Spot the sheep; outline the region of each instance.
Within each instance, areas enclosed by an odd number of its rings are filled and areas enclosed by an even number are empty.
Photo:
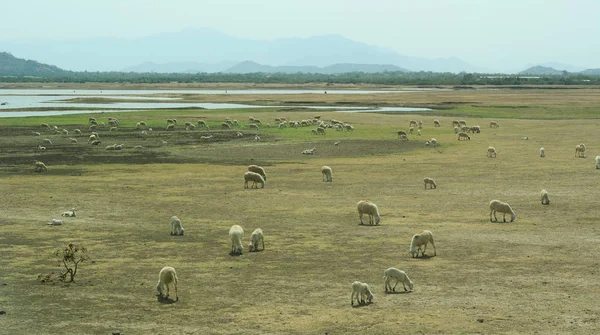
[[[431,144],[432,143],[428,140],[426,140],[424,144],[426,145],[424,146],[430,146]]]
[[[249,129],[254,129],[258,131],[259,129],[258,125],[254,123],[250,124],[249,125]]]
[[[465,120],[459,120],[459,126],[465,126],[467,125]]]
[[[68,136],[69,133],[67,129],[62,129],[61,133],[65,136]]]
[[[466,132],[465,133],[470,131],[471,128],[467,126],[463,126],[460,128],[462,132]]]
[[[434,127],[440,127],[441,125],[439,120],[436,119],[433,121]]]
[[[576,146],[575,157],[585,158],[585,152],[586,148],[585,144],[582,143]]]
[[[417,131],[417,135],[420,136],[422,135],[422,133],[420,129]]]
[[[109,126],[114,127],[118,126],[119,125],[119,121],[118,120],[113,118],[109,118],[108,122]],[[103,124],[102,124],[103,126],[105,125]]]
[[[383,276],[385,287],[385,293],[391,292],[395,292],[395,288],[399,282],[402,282],[405,291],[412,291],[414,284],[409,278],[404,271],[398,269],[393,267],[390,267],[384,271],[384,276]],[[392,288],[390,281],[395,278],[395,284]],[[409,289],[406,288],[408,284]]]
[[[74,134],[80,136],[82,134],[80,129],[75,129],[74,132]]]
[[[249,165],[248,167],[248,171],[260,174],[266,182],[267,177],[265,171],[261,166],[255,165]]]
[[[354,298],[356,295],[357,304],[359,305],[367,303],[371,303],[374,297],[374,296],[369,287],[367,283],[362,283],[359,281],[354,281],[352,284],[352,288],[351,303],[352,307],[354,304]],[[364,300],[366,296],[366,301]]]
[[[314,135],[318,135],[317,130],[315,129],[311,129],[311,133]]]
[[[256,119],[255,117],[254,122],[256,124],[262,124],[261,120],[260,119]]]
[[[402,135],[401,134],[400,139],[404,141],[408,141],[409,140],[407,135]]]
[[[418,128],[421,129],[422,129],[423,122],[420,120],[418,122]]]
[[[262,229],[258,228],[252,232],[251,237],[251,241],[248,247],[250,252],[254,251],[258,251],[258,246],[259,242],[262,242],[262,250],[264,250],[264,235]]]
[[[34,172],[45,172],[47,171],[47,167],[43,162],[39,161],[35,161],[34,166]]]
[[[505,203],[498,200],[492,200],[489,205],[490,209],[490,222],[495,222],[492,219],[492,215],[493,213],[494,217],[496,223],[498,221],[496,216],[496,212],[499,212],[503,213],[503,218],[504,222],[506,222],[505,217],[506,212],[511,214],[511,218],[510,222],[513,222],[515,220],[516,216],[515,212],[512,209],[508,203]]]
[[[118,128],[116,127],[111,127],[109,130],[109,132],[112,132],[117,131]]]
[[[407,136],[407,133],[406,132],[402,130],[398,130],[397,132],[398,136],[399,139],[402,135]]]
[[[91,145],[97,145],[101,144],[101,141],[99,140],[95,140],[91,142]]]
[[[63,221],[62,220],[54,219],[50,219],[52,220],[48,223],[46,224],[49,225],[55,226],[58,225],[62,225]]]
[[[243,133],[239,132],[236,132],[236,135],[239,139],[239,137],[243,137]]]
[[[317,148],[313,148],[311,149],[307,149],[301,152],[301,154],[308,155],[313,155],[316,149]]]
[[[75,138],[69,138],[70,142],[72,143],[76,143],[79,141]]]
[[[353,131],[355,128],[354,129],[353,125],[349,124],[345,124],[344,126],[347,132],[348,131]]]
[[[254,140],[256,142],[260,141],[260,137],[257,135],[255,135]]]
[[[497,157],[497,153],[495,148],[491,146],[489,146],[487,150],[487,157],[492,158],[492,157],[495,158]]]
[[[224,129],[231,129],[231,125],[227,124],[229,123],[224,122],[222,123],[221,124],[221,128]]]
[[[89,130],[92,131],[96,130],[97,126],[94,124],[93,124],[89,126]]]
[[[410,120],[409,125],[409,127],[416,127],[417,125],[417,121],[415,120]]]
[[[466,140],[470,140],[470,136],[467,133],[463,132],[459,132],[458,135],[458,139],[460,142],[461,138],[465,138]]]
[[[244,174],[245,184],[244,182],[244,187],[245,189],[249,188],[248,185],[249,181],[250,181],[254,182],[250,188],[258,188],[256,183],[261,183],[261,188],[264,188],[265,184],[265,180],[263,178],[260,174],[253,172],[249,171]]]
[[[33,131],[31,132],[35,135],[33,136],[41,136],[41,133]]]
[[[431,178],[426,177],[425,179],[424,177],[424,184],[426,190],[428,184],[432,190],[433,189],[437,188],[437,186],[434,180]]]
[[[89,136],[88,141],[89,142],[96,141],[94,140],[99,140],[99,139],[98,135],[94,134],[93,134]]]
[[[46,147],[44,146],[38,145],[38,150],[46,150]]]
[[[200,139],[210,139],[214,136],[210,135],[205,135],[207,136],[201,136]]]
[[[475,126],[473,126],[468,129],[473,133],[480,133],[481,131],[479,126],[477,125]]]
[[[166,287],[166,294],[163,298],[169,298],[169,284],[173,284],[175,289],[176,301],[178,301],[178,295],[177,290],[178,278],[176,272],[174,268],[169,266],[165,266],[160,270],[159,275],[159,280],[156,286],[157,295],[161,300],[163,297],[164,287]]]
[[[420,250],[423,257],[428,243],[431,243],[434,249],[434,256],[436,256],[436,249],[434,241],[432,232],[428,230],[423,230],[413,236],[411,242],[409,250],[409,254],[413,257],[418,257]],[[424,246],[422,250],[421,251],[421,246]]]
[[[542,189],[541,192],[541,204],[544,205],[549,205],[550,203],[549,196],[548,198],[548,193],[546,189]]]
[[[528,136],[524,136],[526,137],[522,137],[522,140],[528,140],[529,139]]]
[[[357,203],[357,208],[359,215],[360,220],[360,224],[363,225],[363,214],[368,214],[369,216],[369,221],[370,225],[373,225],[373,217],[375,217],[375,225],[379,225],[380,221],[380,215],[378,209],[378,207],[373,203],[368,200],[362,200]]]
[[[408,133],[411,134],[413,134],[414,130],[414,127],[409,127]]]
[[[75,217],[76,215],[75,208],[72,208],[68,211],[66,211],[61,214],[62,217]]]
[[[51,140],[47,138],[46,138],[42,140],[42,144],[51,144],[49,145],[53,144]]]
[[[338,145],[342,142],[340,141],[336,141],[335,143],[334,141],[334,146],[340,146]]]
[[[238,225],[234,225],[230,228],[229,232],[229,236],[230,238],[232,243],[231,248],[231,253],[234,254],[242,254],[243,250],[242,240],[244,233],[243,228]]]
[[[181,220],[176,216],[172,216],[170,222],[171,220],[171,231],[170,235],[175,236],[181,235],[182,237],[184,234],[184,228],[182,227]]]
[[[328,182],[332,182],[332,168],[328,166],[323,166],[321,170],[323,177],[323,181]]]
[[[498,128],[499,126],[499,124],[497,122],[493,121],[492,121],[490,123],[490,128]]]
[[[319,127],[317,129],[317,134],[324,135],[326,134],[326,132],[325,128]]]
[[[461,131],[460,130],[456,125],[454,128],[454,133],[457,134]]]
[[[50,126],[46,123],[41,123],[40,125],[41,127],[50,129]]]
[[[207,123],[203,120],[198,120],[197,123],[198,127],[206,127],[207,125]]]
[[[177,124],[177,120],[175,119],[168,119],[166,120],[167,124]]]
[[[455,127],[459,127],[460,125],[458,120],[453,120],[452,122],[452,126]]]
[[[595,161],[595,163],[596,169],[600,169],[600,156],[596,156]]]
[[[171,123],[167,125],[165,129],[166,130],[168,131],[176,129],[175,128],[175,124],[173,123]]]
[[[433,146],[437,146],[438,144],[437,140],[434,138],[433,137],[430,141],[431,145]]]
[[[540,150],[540,157],[545,157],[545,151],[544,147],[541,147]]]
[[[146,130],[142,130],[141,135],[143,139],[144,139],[148,137],[148,132]]]

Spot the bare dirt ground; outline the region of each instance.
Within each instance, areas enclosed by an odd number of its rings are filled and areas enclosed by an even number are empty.
[[[433,128],[433,116],[321,113],[323,119],[342,118],[356,127],[353,133],[329,131],[325,136],[310,135],[310,129],[260,129],[261,142],[254,142],[247,127],[241,139],[233,131],[215,131],[213,140],[201,141],[205,131],[158,131],[145,141],[132,126],[142,117],[152,122],[164,122],[162,115],[153,120],[154,112],[122,116],[124,126],[115,134],[101,131],[102,145],[93,147],[82,136],[76,145],[59,135],[44,134],[56,142],[43,152],[35,150],[41,138],[30,134],[36,125],[0,125],[0,252],[0,311],[0,333],[47,334],[162,334],[389,334],[393,333],[426,334],[594,334],[600,331],[598,298],[600,294],[599,263],[600,245],[599,172],[594,165],[594,157],[600,154],[597,119],[561,120],[501,119],[499,129],[489,129],[490,118],[464,118],[471,125],[480,124],[483,133],[471,135],[471,141],[457,141],[451,126],[453,117],[438,117],[443,127]],[[59,269],[53,252],[71,242],[86,244],[90,261],[82,263],[74,283],[40,282],[39,277]],[[179,276],[179,302],[161,304],[154,294],[160,268],[173,265]],[[382,271],[393,266],[405,271],[416,285],[411,293],[385,294]],[[424,228],[433,231],[437,249],[436,257],[411,258],[408,253],[411,236]],[[380,206],[381,226],[360,226],[355,203],[366,198]],[[488,203],[494,198],[510,203],[518,216],[513,223],[490,223]],[[268,176],[265,189],[244,190],[242,177],[248,164],[263,164]],[[375,295],[372,305],[350,306],[351,284],[355,279],[369,284]],[[235,223],[245,229],[243,256],[231,256],[228,230]],[[397,139],[396,130],[407,129],[410,119],[424,120],[423,136],[410,135],[408,143]],[[248,253],[249,234],[259,226],[265,233],[265,251]],[[169,236],[171,215],[180,216],[186,236]],[[78,216],[64,219],[64,225],[52,227],[45,224],[74,206]],[[280,116],[281,112],[257,111],[243,113],[267,120]],[[48,173],[33,173],[32,161],[39,159],[48,163]],[[322,182],[321,165],[333,167],[333,183]],[[226,111],[209,113],[207,120],[216,122],[236,113]],[[586,158],[574,158],[575,144],[587,144]],[[542,188],[549,190],[551,205],[541,206],[539,193]],[[438,189],[424,190],[423,177],[435,178]],[[87,116],[73,124],[54,122],[71,130],[86,124]],[[125,143],[124,151],[105,151],[105,144]],[[195,111],[174,111],[173,116],[191,119]],[[489,145],[498,149],[497,159],[485,157]],[[424,147],[425,139],[437,138],[440,147]],[[301,150],[317,147],[314,156],[299,155]],[[287,115],[301,120],[314,111]],[[546,148],[546,158],[538,157],[541,146]]]

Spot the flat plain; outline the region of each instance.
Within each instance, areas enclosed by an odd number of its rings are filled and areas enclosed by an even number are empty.
[[[600,331],[600,225],[600,170],[595,169],[594,158],[600,154],[600,91],[596,88],[533,88],[525,89],[483,89],[362,95],[218,96],[219,102],[244,102],[287,107],[228,110],[189,109],[0,119],[0,252],[0,310],[0,333],[61,334],[159,334],[361,334],[449,334],[596,333]],[[81,264],[74,283],[39,280],[59,267],[53,252],[72,242],[86,245],[90,259]],[[308,102],[320,105],[428,106],[437,109],[419,114],[340,113],[293,108]],[[314,116],[353,124],[354,132],[328,130],[326,135],[312,135],[309,127],[275,129],[275,118],[300,121]],[[176,268],[179,279],[179,302],[167,304],[157,301],[155,290],[159,270],[166,265]],[[413,258],[407,253],[412,235],[426,228],[434,233],[437,250],[436,257]],[[415,285],[411,293],[385,294],[383,271],[390,266],[405,270]],[[488,203],[494,198],[510,203],[518,216],[513,223],[490,223]],[[380,226],[360,225],[355,203],[367,199],[377,204],[382,217]],[[368,283],[376,296],[371,304],[354,308],[350,305],[351,283],[356,280]],[[265,189],[244,189],[243,175],[250,163],[264,166],[268,176]],[[88,118],[92,116],[106,123],[109,115],[120,120],[117,132],[99,127],[100,146],[88,145]],[[244,254],[231,257],[228,230],[235,223],[245,228]],[[451,122],[459,119],[481,127],[481,134],[472,134],[470,141],[458,141]],[[265,251],[248,253],[249,234],[259,226],[265,232]],[[408,130],[410,120],[423,120],[422,135],[411,134],[408,141],[398,140],[397,130]],[[78,216],[64,219],[63,226],[47,226],[48,221],[75,206]],[[180,216],[186,236],[170,236],[170,216]],[[185,131],[184,121],[206,120],[211,128]],[[155,130],[145,140],[134,125],[143,119]],[[221,131],[219,126],[226,117],[238,120],[244,127]],[[333,167],[333,183],[322,182],[322,165]],[[40,126],[41,122],[70,131],[67,137]],[[540,189],[548,189],[551,203],[547,207],[540,204]],[[263,124],[258,131],[248,129],[249,117],[259,118]],[[33,173],[34,160],[46,162],[48,172]],[[424,190],[423,177],[435,178],[437,189]],[[575,146],[586,143],[586,158],[575,158]],[[179,120],[174,131],[165,130],[167,117]],[[104,151],[105,145],[125,144],[123,151]],[[497,148],[497,158],[486,157],[488,145]],[[44,137],[53,140],[44,150],[36,149]],[[439,147],[425,147],[424,141],[436,137]],[[301,150],[316,148],[315,155],[300,155]],[[185,96],[191,101],[203,101],[211,97]],[[490,121],[498,121],[500,128],[489,128]],[[72,135],[75,128],[83,130],[83,136]],[[545,148],[546,158],[539,157],[540,146]],[[441,121],[441,128],[433,127],[433,119]]]

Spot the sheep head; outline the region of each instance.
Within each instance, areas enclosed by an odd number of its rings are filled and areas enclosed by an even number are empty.
[[[509,222],[513,222],[515,220],[516,216],[517,215],[513,212],[511,215],[511,221]]]
[[[374,295],[370,290],[368,291],[367,292],[367,300],[370,304],[371,303],[374,297]]]
[[[156,286],[156,292],[157,290],[156,296],[158,296],[162,297],[162,286],[160,282],[158,282]]]
[[[379,215],[377,215],[376,218],[376,224],[379,224],[380,223],[380,219],[381,219]]]
[[[408,285],[411,291],[413,289],[414,285],[414,283],[410,280],[408,280]]]

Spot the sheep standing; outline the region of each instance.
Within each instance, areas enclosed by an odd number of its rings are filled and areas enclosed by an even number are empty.
[[[434,127],[440,127],[441,125],[439,120],[436,119],[432,122],[434,123]]]
[[[437,186],[434,180],[431,178],[426,177],[425,179],[424,177],[424,183],[425,189],[427,189],[427,185],[430,185],[430,189],[434,189],[438,187]]]
[[[575,157],[585,158],[585,152],[586,148],[585,144],[582,143],[576,146]]]
[[[460,142],[461,138],[467,139],[465,140],[470,140],[470,136],[467,133],[463,132],[459,132],[458,135],[458,139]]]
[[[44,163],[40,161],[36,161],[34,164],[34,172],[45,172],[47,171],[47,167]]]
[[[176,297],[176,301],[178,301],[178,297],[177,288],[178,280],[176,272],[174,268],[169,266],[165,266],[160,270],[159,275],[159,280],[156,286],[157,295],[161,300],[163,297],[164,288],[166,287],[166,294],[163,298],[169,298],[169,285],[172,284],[174,285]]]
[[[243,250],[242,240],[244,232],[242,227],[238,225],[234,225],[230,228],[229,232],[229,236],[232,243],[231,248],[231,253],[233,254],[237,253],[238,254],[242,254]]]
[[[251,237],[251,242],[249,245],[249,250],[250,252],[254,251],[258,251],[258,246],[259,242],[262,242],[262,250],[264,250],[264,235],[262,229],[258,228],[252,232]]]
[[[434,249],[434,256],[436,256],[436,248],[435,246],[432,232],[428,230],[423,230],[413,236],[411,242],[409,250],[409,254],[411,254],[413,258],[418,256],[420,250],[423,257],[428,243],[431,243]],[[421,246],[424,246],[422,250],[421,251]]]
[[[373,203],[368,200],[362,200],[357,203],[357,208],[359,215],[360,220],[360,224],[363,225],[363,215],[368,213],[369,217],[369,221],[370,225],[373,225],[373,217],[375,217],[375,225],[379,225],[381,219],[378,211],[378,207]]]
[[[265,170],[261,166],[255,165],[249,165],[248,167],[248,171],[257,173],[261,175],[266,182],[266,180],[267,178]]]
[[[405,131],[401,130],[399,130],[398,132],[397,130],[398,138],[401,138],[402,135],[407,136],[407,133]]]
[[[495,148],[491,146],[489,147],[488,148],[487,153],[487,157],[492,158],[492,157],[495,158],[497,157],[497,153]]]
[[[399,282],[402,282],[405,291],[412,291],[414,284],[409,278],[404,271],[398,269],[393,267],[390,267],[384,271],[384,277],[383,277],[385,285],[385,292],[395,292],[395,288]],[[395,278],[395,284],[392,289],[390,281]],[[408,284],[409,289],[405,288]]]
[[[244,174],[245,183],[244,184],[244,188],[249,188],[247,184],[251,181],[253,182],[250,188],[258,188],[256,183],[261,183],[261,188],[264,188],[265,184],[265,180],[263,178],[260,174],[253,172],[249,171]]]
[[[600,156],[596,156],[595,161],[595,165],[596,169],[600,169]]]
[[[75,217],[76,215],[75,208],[71,208],[71,210],[67,211],[66,211],[62,213],[61,214],[62,217]]]
[[[541,147],[540,150],[540,157],[545,157],[545,151],[544,147]]]
[[[498,128],[499,126],[499,124],[497,122],[493,121],[492,121],[490,123],[490,128]]]
[[[171,231],[170,235],[175,236],[181,235],[182,237],[184,234],[184,228],[182,227],[181,220],[176,216],[172,216],[171,219]]]
[[[42,144],[51,144],[49,145],[53,144],[51,140],[47,138],[46,138],[42,140]]]
[[[511,218],[510,222],[513,222],[515,220],[516,216],[515,212],[512,209],[508,203],[505,203],[498,200],[492,200],[489,205],[490,209],[490,222],[495,222],[492,219],[492,215],[493,213],[494,217],[496,223],[498,221],[496,216],[496,212],[499,212],[503,213],[503,218],[504,222],[506,222],[505,217],[506,212],[511,214]]]
[[[357,304],[371,303],[374,296],[369,287],[367,283],[362,283],[359,281],[353,281],[352,286],[351,305],[354,305],[354,298],[356,295]],[[366,296],[366,301],[364,300]]]
[[[549,205],[550,203],[549,196],[548,198],[548,193],[546,189],[542,189],[541,192],[541,204],[544,205]]]
[[[323,177],[323,181],[330,182],[332,182],[332,168],[328,166],[323,166],[321,170]]]

